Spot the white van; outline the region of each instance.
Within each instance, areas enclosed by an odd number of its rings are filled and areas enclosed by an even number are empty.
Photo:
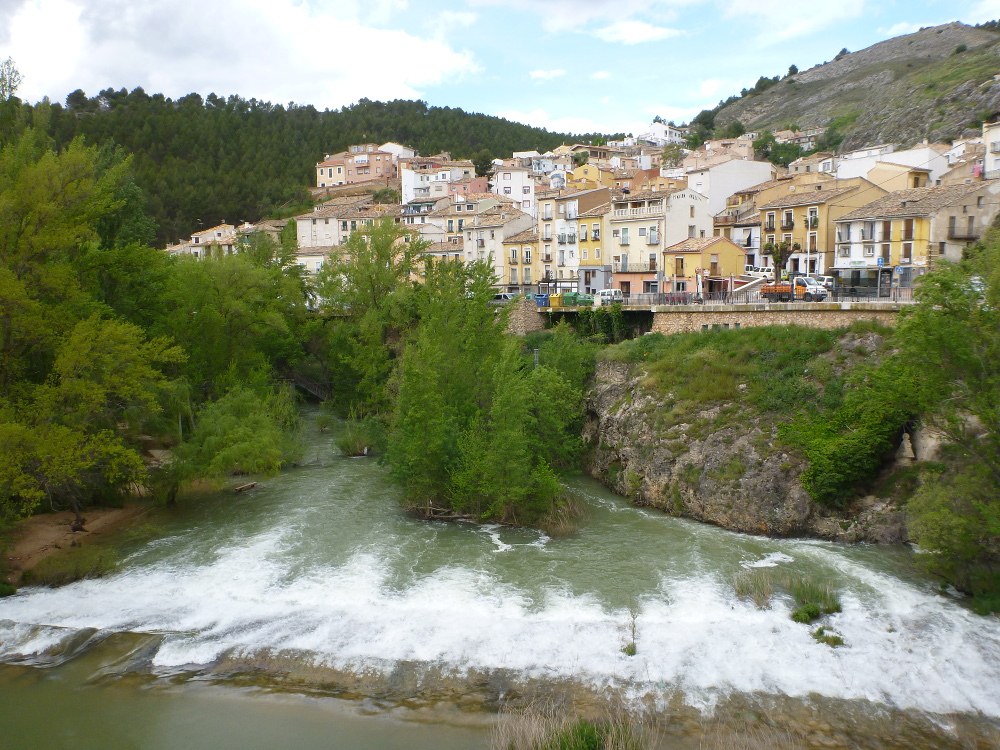
[[[594,294],[594,305],[597,306],[611,305],[617,303],[621,303],[625,300],[621,289],[605,289],[599,290]]]

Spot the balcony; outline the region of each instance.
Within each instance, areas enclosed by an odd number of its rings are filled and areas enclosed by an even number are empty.
[[[810,217],[808,220],[807,225],[810,229],[814,229],[818,227],[819,223],[818,217]]]
[[[612,273],[626,273],[630,271],[628,260],[627,258],[622,258],[621,261],[612,263]]]
[[[613,215],[616,218],[623,218],[638,217],[654,215],[662,215],[664,211],[663,205],[655,206],[628,208],[623,208],[615,209]]]
[[[659,245],[659,240],[658,233],[650,232],[647,236],[647,245]]]
[[[948,228],[947,238],[950,240],[967,241],[974,241],[980,239],[980,234],[978,231],[974,230],[955,228]]]
[[[592,233],[592,240],[595,241],[600,241],[601,237],[601,235],[599,230],[594,230]]]
[[[576,244],[577,238],[575,233],[569,233],[567,236],[567,242],[570,244]]]
[[[657,260],[654,258],[650,258],[648,262],[648,270],[654,273],[657,269]]]
[[[721,214],[714,217],[714,223],[717,225],[725,225],[734,224],[737,220],[735,215],[729,214]]]
[[[781,223],[781,230],[788,231],[793,229],[795,225],[794,220],[783,220]]]
[[[567,242],[567,235],[564,233],[560,233],[558,236],[558,244],[566,244]]]
[[[874,241],[874,230],[863,230],[861,233],[861,240],[864,241],[870,241],[868,242]]]
[[[626,246],[630,245],[630,240],[628,236],[624,235],[619,238],[619,244],[622,246]]]
[[[774,232],[776,228],[775,224],[773,223],[768,223],[764,225],[763,230],[765,232]]]
[[[551,263],[552,261],[552,256],[550,253],[546,253],[541,256],[541,261],[544,263]]]
[[[481,238],[476,240],[477,246],[477,247],[481,248],[485,247],[485,240]]]

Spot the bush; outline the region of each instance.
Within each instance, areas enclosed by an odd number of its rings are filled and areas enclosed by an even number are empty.
[[[344,431],[336,440],[336,445],[346,457],[354,457],[366,455],[370,453],[373,443],[370,431],[365,423],[355,422],[349,422]]]
[[[16,593],[17,589],[12,585],[4,581],[0,581],[0,598],[10,596]]]
[[[817,642],[823,643],[831,647],[836,647],[845,645],[845,642],[841,636],[834,633],[830,632],[824,627],[820,627],[811,634]]]
[[[795,610],[791,615],[791,619],[796,622],[806,624],[810,623],[814,620],[819,618],[822,614],[819,606],[814,603],[809,603]]]

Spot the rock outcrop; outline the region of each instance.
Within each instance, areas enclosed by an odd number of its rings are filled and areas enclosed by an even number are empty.
[[[800,477],[805,465],[802,457],[781,447],[773,417],[743,408],[737,403],[715,405],[695,413],[685,412],[680,422],[672,416],[671,394],[662,395],[643,386],[643,369],[626,363],[600,361],[593,386],[588,395],[588,420],[583,434],[589,445],[587,470],[614,491],[639,504],[740,532],[778,536],[809,536],[848,542],[899,543],[907,540],[905,513],[889,502],[872,497],[862,498],[837,513],[815,503],[803,488]]]

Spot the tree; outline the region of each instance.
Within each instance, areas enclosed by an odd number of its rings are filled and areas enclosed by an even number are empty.
[[[489,149],[483,148],[478,151],[472,159],[473,163],[475,167],[477,176],[487,176],[491,174],[494,168],[493,161],[493,157]]]
[[[745,126],[739,120],[735,120],[723,128],[718,137],[730,139],[736,138],[742,135],[746,132]]]
[[[317,276],[316,287],[325,312],[349,317],[352,326],[346,338],[347,345],[341,352],[331,352],[332,359],[347,367],[356,383],[357,407],[363,413],[378,413],[388,411],[391,402],[386,386],[405,333],[413,318],[410,300],[414,287],[410,277],[418,271],[417,260],[428,242],[413,237],[403,228],[386,219],[351,233],[339,254],[328,262]]]
[[[793,64],[789,67],[787,75],[790,76],[797,74],[799,71],[798,67]]]
[[[794,248],[786,241],[780,241],[772,246],[773,249],[771,253],[774,263],[774,267],[776,280],[780,278],[785,269],[787,263],[795,252]]]
[[[675,167],[679,166],[685,155],[684,149],[678,144],[672,143],[665,146],[662,153],[662,164],[666,167]]]
[[[11,57],[8,57],[4,62],[0,63],[0,102],[6,102],[14,97],[18,88],[23,81],[23,77],[20,73]]]

